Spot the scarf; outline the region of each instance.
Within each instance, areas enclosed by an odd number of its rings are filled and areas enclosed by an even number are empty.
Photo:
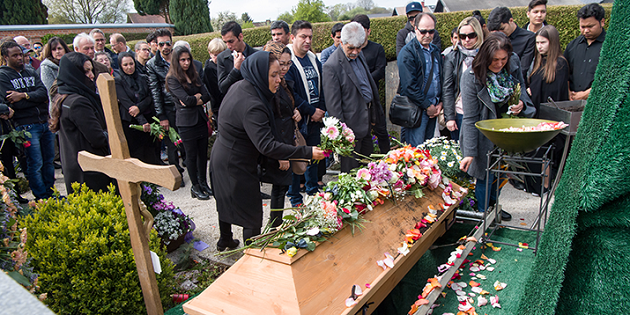
[[[58,93],[63,94],[79,94],[85,97],[93,104],[102,109],[101,105],[100,98],[97,94],[95,82],[91,80],[85,75],[84,64],[87,61],[93,62],[84,54],[76,52],[71,52],[64,55],[59,62],[59,73],[57,78],[58,86]]]
[[[493,73],[492,71],[488,71],[487,75],[487,79],[486,83],[488,92],[493,103],[501,103],[505,101],[513,94],[516,84],[512,76],[508,73],[506,69],[502,69],[498,74]]]
[[[124,57],[134,57],[128,52],[124,52],[119,55],[119,75],[121,79],[125,84],[125,85],[129,86],[134,93],[138,102],[148,96],[149,92],[146,84],[140,84],[140,81],[142,78],[136,67],[135,72],[130,75],[124,72],[122,68],[122,61]],[[136,66],[137,68],[137,61]],[[135,63],[135,57],[134,60]]]
[[[464,48],[459,42],[458,44],[458,49],[465,57],[463,61],[468,69],[469,68],[470,68],[475,57],[479,50],[480,49],[471,49],[471,50]]]
[[[270,128],[275,139],[280,139],[279,134],[277,133],[272,106],[270,102],[274,95],[269,88],[269,52],[263,51],[259,51],[246,58],[243,62],[240,70],[244,80],[246,80],[254,86],[259,97],[267,109],[270,122]]]

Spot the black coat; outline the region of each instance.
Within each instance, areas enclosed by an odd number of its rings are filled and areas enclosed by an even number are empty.
[[[233,58],[232,53],[228,48],[217,56],[217,73],[220,92],[224,95],[226,95],[229,89],[234,83],[243,79],[240,71],[234,68],[234,62]],[[242,54],[247,57],[255,53],[257,51],[246,43],[246,47]]]
[[[197,105],[197,100],[194,95],[198,93],[202,95],[202,100],[204,104],[210,100],[210,95],[204,85],[186,84],[186,86],[182,86],[180,82],[173,76],[169,76],[167,79],[169,89],[174,99],[173,100],[176,105],[176,127],[191,127],[197,125],[200,119],[204,121],[208,120],[207,115],[205,114],[203,105]],[[180,101],[184,103],[184,107],[180,102]]]
[[[72,192],[71,184],[75,182],[86,183],[89,188],[95,191],[102,190],[107,192],[107,187],[111,181],[109,177],[101,173],[95,172],[83,172],[78,162],[77,157],[79,152],[84,150],[97,155],[105,156],[110,154],[105,118],[100,104],[94,104],[87,98],[79,94],[70,94],[62,104],[61,109],[59,137],[60,153],[64,175],[64,180],[68,193]]]
[[[568,83],[569,77],[569,67],[565,57],[558,57],[555,76],[555,80],[548,84],[543,77],[544,66],[546,62],[546,57],[543,61],[540,68],[533,74],[529,77],[529,85],[531,92],[531,99],[536,109],[536,118],[539,116],[540,103],[548,103],[547,98],[550,97],[555,101],[569,101],[569,87]]]
[[[257,171],[257,162],[260,154],[279,160],[286,160],[292,158],[301,158],[312,159],[312,148],[307,146],[298,147],[282,143],[275,140],[271,130],[270,120],[273,114],[260,98],[253,84],[246,80],[241,80],[233,85],[226,96],[220,110],[219,133],[211,154],[210,166],[213,190],[215,197],[220,221],[241,226],[245,228],[261,228],[263,219],[262,202]]]
[[[223,95],[219,89],[218,83],[217,64],[210,59],[208,59],[205,65],[202,78],[207,90],[210,94],[211,108],[213,115],[218,116],[219,108],[223,98]]]
[[[456,100],[460,93],[460,83],[462,75],[462,65],[465,58],[465,55],[458,50],[453,50],[452,52],[445,56],[444,63],[444,69],[442,87],[443,106],[445,119],[446,121],[455,120],[456,118]]]
[[[171,95],[166,89],[165,84],[166,76],[169,70],[169,66],[164,62],[158,50],[157,54],[146,63],[146,68],[149,80],[149,84],[154,102],[157,117],[161,120],[166,120],[168,116],[167,112],[175,112],[175,104]]]

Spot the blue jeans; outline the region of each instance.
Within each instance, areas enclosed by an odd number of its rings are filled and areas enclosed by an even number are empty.
[[[486,192],[486,180],[478,179],[477,177],[475,187],[475,196],[477,199],[477,204],[479,212],[485,212],[487,206],[485,202]],[[498,181],[494,174],[490,172],[490,177],[486,179],[491,181],[489,188],[489,201],[488,205],[492,205],[496,202]],[[501,188],[498,192],[500,193]]]
[[[422,121],[420,126],[416,128],[402,128],[404,132],[405,137],[402,139],[407,143],[414,147],[418,145],[423,143],[427,140],[433,138],[437,118],[431,118],[427,115],[426,110],[423,110],[422,115]]]
[[[312,195],[318,192],[319,188],[318,184],[318,169],[319,165],[315,163],[311,163],[307,168],[306,172],[304,173],[305,181],[305,189],[307,194]],[[295,207],[303,202],[303,198],[300,192],[300,183],[301,175],[297,175],[293,174],[292,183],[289,187],[287,194],[291,201],[291,205]],[[304,136],[308,146],[313,146],[320,145],[320,124],[311,123],[308,127],[308,133]],[[321,161],[318,163],[326,163],[326,161]]]
[[[20,125],[16,129],[31,132],[31,137],[29,140],[31,144],[29,147],[25,148],[27,176],[31,190],[36,199],[46,199],[53,196],[54,179],[54,167],[53,162],[55,153],[54,150],[54,135],[49,129],[47,123],[36,124]]]
[[[463,119],[463,115],[461,114],[456,114],[456,124],[458,129],[450,132],[451,135],[451,139],[454,140],[459,141],[460,139],[460,133]]]

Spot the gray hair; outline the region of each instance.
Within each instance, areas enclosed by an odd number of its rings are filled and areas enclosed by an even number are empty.
[[[347,44],[351,45],[355,47],[360,47],[364,44],[366,36],[365,31],[362,25],[357,22],[352,22],[347,24],[342,28],[341,33],[341,40],[343,44]]]
[[[99,58],[98,57],[103,55],[107,57],[108,60],[109,58],[110,66],[112,66],[113,62],[112,58],[111,58],[107,52],[103,51],[99,52],[96,52],[94,57],[94,61],[97,61],[95,60]]]
[[[93,44],[95,45],[95,40],[85,32],[83,32],[74,37],[73,46],[75,50],[79,49],[80,43],[83,39],[87,39],[88,40]]]
[[[183,46],[187,48],[189,49],[187,50],[191,50],[191,46],[190,45],[187,41],[180,40],[176,42],[175,42],[173,46],[173,49],[179,46]]]
[[[97,28],[94,29],[89,32],[89,36],[93,37],[92,36],[96,33],[99,33],[103,35],[103,37],[105,37],[105,33],[101,30]]]
[[[208,51],[213,54],[217,55],[227,49],[227,45],[223,41],[222,39],[218,37],[219,38],[215,38],[209,42],[208,47]]]
[[[141,47],[141,45],[145,44],[149,44],[145,41],[139,41],[135,44],[134,49],[135,51],[139,50]]]

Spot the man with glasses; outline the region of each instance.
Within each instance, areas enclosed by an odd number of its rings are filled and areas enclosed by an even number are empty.
[[[411,41],[415,37],[414,24],[414,20],[418,15],[424,11],[422,3],[416,2],[410,2],[406,7],[406,15],[408,20],[404,28],[398,31],[396,42],[396,52],[398,56],[402,48]],[[441,47],[441,40],[438,33],[436,32],[433,38],[433,42],[437,47]]]
[[[171,93],[167,91],[165,84],[165,80],[171,64],[172,42],[172,37],[170,31],[166,29],[160,29],[155,32],[158,45],[158,50],[155,56],[146,63],[146,69],[149,79],[149,84],[154,102],[157,116],[160,121],[160,125],[167,130],[170,128],[175,128],[176,107]],[[163,137],[167,147],[168,159],[169,165],[175,165],[179,172],[183,175],[184,170],[179,163],[178,149],[176,145],[170,141],[169,137]],[[185,159],[185,154],[183,149],[181,152],[182,158]],[[184,187],[183,179],[180,187]]]
[[[138,41],[134,47],[135,53],[136,65],[136,69],[141,73],[147,75],[146,68],[146,64],[151,58],[151,51],[149,45],[144,41]]]
[[[416,128],[402,128],[405,135],[403,140],[412,146],[416,146],[433,137],[437,116],[441,110],[442,106],[441,98],[442,94],[440,81],[443,64],[440,49],[432,43],[433,37],[437,32],[435,28],[435,17],[428,13],[420,13],[415,19],[415,30],[416,38],[403,47],[397,59],[400,81],[400,95],[408,97],[409,101],[422,109],[422,124]]]
[[[118,62],[118,58],[117,54],[112,51],[105,46],[106,42],[105,35],[103,31],[99,29],[94,29],[90,31],[89,35],[94,41],[94,48],[95,52],[101,52],[103,51],[107,53],[112,60],[112,64],[111,65],[112,69],[119,69]]]
[[[26,52],[30,50],[31,51],[32,51],[31,44],[29,40],[26,37],[22,36],[15,36],[14,41],[24,48],[23,51]],[[28,59],[28,64],[35,70],[39,68],[41,61],[28,55],[23,56]]]
[[[224,96],[231,85],[243,79],[240,70],[241,65],[245,58],[256,52],[256,50],[243,41],[243,36],[241,27],[238,23],[231,21],[222,26],[221,33],[222,40],[226,43],[228,49],[219,54],[217,58],[217,72],[219,85],[219,89]]]
[[[497,7],[491,11],[487,21],[487,27],[490,32],[494,32],[498,31],[502,32],[509,37],[513,48],[513,52],[517,54],[520,58],[523,77],[526,78],[535,53],[536,37],[535,33],[530,32],[518,26],[514,21],[510,10],[506,7]]]

